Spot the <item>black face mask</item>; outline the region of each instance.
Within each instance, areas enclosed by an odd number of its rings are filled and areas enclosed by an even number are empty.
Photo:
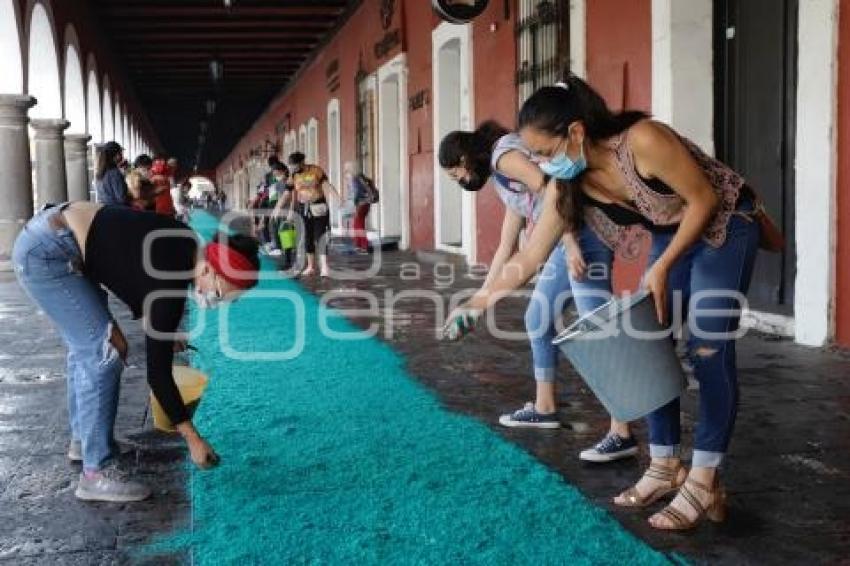
[[[468,179],[459,180],[458,182],[462,189],[472,192],[476,192],[482,189],[487,182],[491,174],[491,170],[488,163],[477,163],[473,171],[469,172]]]

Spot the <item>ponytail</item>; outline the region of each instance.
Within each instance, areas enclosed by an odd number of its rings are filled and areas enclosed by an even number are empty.
[[[571,74],[566,81],[555,86],[544,87],[535,92],[524,104],[519,115],[519,129],[531,127],[550,135],[563,137],[567,135],[570,125],[578,121],[583,122],[588,138],[596,142],[615,136],[627,130],[637,122],[648,117],[645,112],[630,110],[615,113],[610,110],[602,97],[582,79]]]

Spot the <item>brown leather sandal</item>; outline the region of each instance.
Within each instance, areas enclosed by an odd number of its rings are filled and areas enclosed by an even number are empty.
[[[683,512],[670,505],[666,507],[657,514],[666,518],[671,526],[656,526],[650,523],[655,528],[662,530],[682,531],[693,529],[705,518],[716,523],[724,522],[726,515],[726,491],[716,478],[712,488],[689,477],[679,491],[685,501],[697,512],[697,516],[693,519],[688,518]],[[693,486],[711,495],[711,502],[706,506],[702,504],[692,491]]]
[[[666,466],[659,464],[651,464],[643,476],[667,483],[657,487],[648,494],[641,495],[634,486],[623,492],[614,500],[615,504],[622,507],[637,508],[647,507],[667,495],[679,489],[684,483],[687,478],[687,471],[680,463],[673,467]],[[625,500],[620,503],[618,499]]]

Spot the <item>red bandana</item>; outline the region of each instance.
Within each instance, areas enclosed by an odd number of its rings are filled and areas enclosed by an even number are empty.
[[[230,283],[241,289],[248,289],[257,284],[257,275],[255,266],[243,255],[229,246],[216,243],[209,243],[205,249],[205,258],[217,274]]]

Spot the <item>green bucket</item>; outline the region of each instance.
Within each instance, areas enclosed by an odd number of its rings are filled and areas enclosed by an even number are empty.
[[[296,230],[294,225],[284,225],[278,232],[278,236],[280,244],[282,250],[290,250],[295,248],[297,241]]]

